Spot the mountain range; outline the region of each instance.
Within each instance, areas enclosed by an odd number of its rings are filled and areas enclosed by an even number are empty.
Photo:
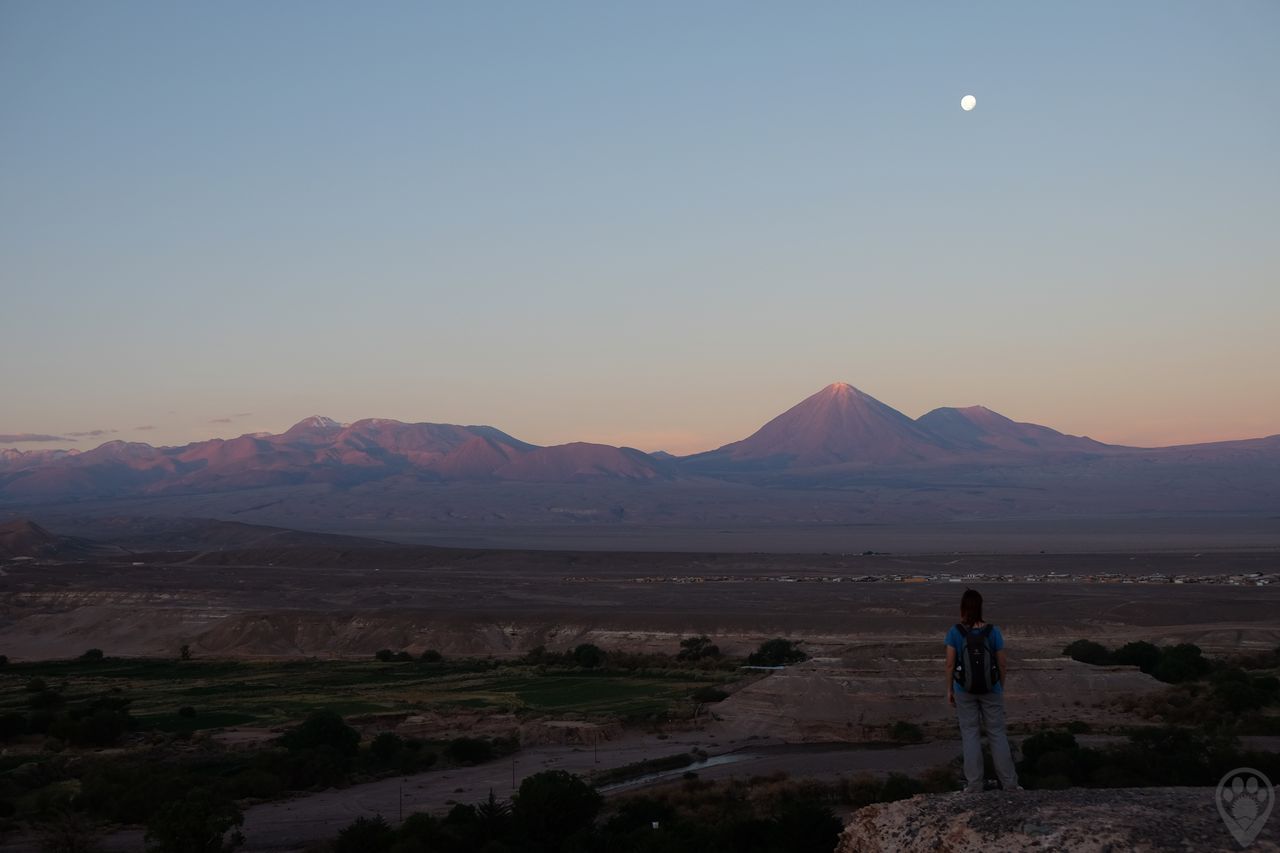
[[[1163,448],[1120,447],[1013,420],[981,406],[935,409],[915,420],[844,382],[831,384],[769,421],[749,436],[711,451],[684,456],[583,442],[538,447],[493,427],[367,419],[348,424],[311,416],[279,434],[258,433],[169,447],[113,440],[91,450],[0,450],[0,505],[19,506],[159,497],[244,496],[232,509],[213,501],[214,514],[256,510],[261,494],[297,509],[302,494],[347,517],[393,516],[431,496],[450,495],[452,517],[472,519],[487,513],[495,524],[512,518],[597,519],[636,517],[682,521],[696,494],[709,521],[716,501],[723,507],[777,503],[781,492],[838,493],[845,518],[1035,515],[1130,512],[1271,512],[1280,510],[1280,436]],[[289,524],[293,516],[284,515],[252,515],[253,520]],[[571,507],[560,506],[564,494],[580,494]]]

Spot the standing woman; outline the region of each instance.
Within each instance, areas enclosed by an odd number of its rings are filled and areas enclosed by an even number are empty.
[[[976,590],[967,589],[960,600],[961,622],[951,628],[946,637],[947,698],[950,705],[956,708],[962,739],[966,793],[982,792],[984,762],[981,748],[980,729],[985,727],[995,769],[1004,790],[1020,790],[1007,738],[1002,689],[1008,671],[1003,638],[999,628],[983,621],[981,596]]]

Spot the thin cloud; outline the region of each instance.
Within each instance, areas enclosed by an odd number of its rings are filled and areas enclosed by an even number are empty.
[[[210,424],[228,424],[232,422],[232,418],[216,418],[209,421]]]
[[[135,431],[145,431],[157,429],[154,425],[142,425],[134,427]]]
[[[119,430],[111,429],[97,429],[88,431],[69,432],[67,435],[73,437],[98,437],[117,433]]]
[[[56,435],[25,433],[19,434],[0,434],[0,443],[39,442],[57,442],[74,441],[75,439]]]
[[[240,418],[249,417],[253,415],[250,411],[245,413],[237,413],[232,417],[236,418]]]

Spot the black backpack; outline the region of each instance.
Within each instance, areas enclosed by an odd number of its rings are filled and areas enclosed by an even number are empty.
[[[987,623],[976,634],[962,624],[955,625],[965,640],[964,649],[957,657],[954,679],[969,694],[983,694],[991,692],[994,686],[1000,679],[998,664],[990,640],[993,626]]]

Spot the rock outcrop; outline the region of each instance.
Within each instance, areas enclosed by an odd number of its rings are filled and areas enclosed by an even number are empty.
[[[854,813],[848,821],[836,853],[905,853],[922,850],[931,853],[1002,853],[1006,851],[1047,850],[1086,853],[1119,853],[1123,851],[1240,851],[1217,809],[1214,788],[1150,788],[1146,789],[1081,789],[1004,793],[923,795],[892,803],[869,806]],[[1280,818],[1266,826],[1247,851],[1280,851]]]

